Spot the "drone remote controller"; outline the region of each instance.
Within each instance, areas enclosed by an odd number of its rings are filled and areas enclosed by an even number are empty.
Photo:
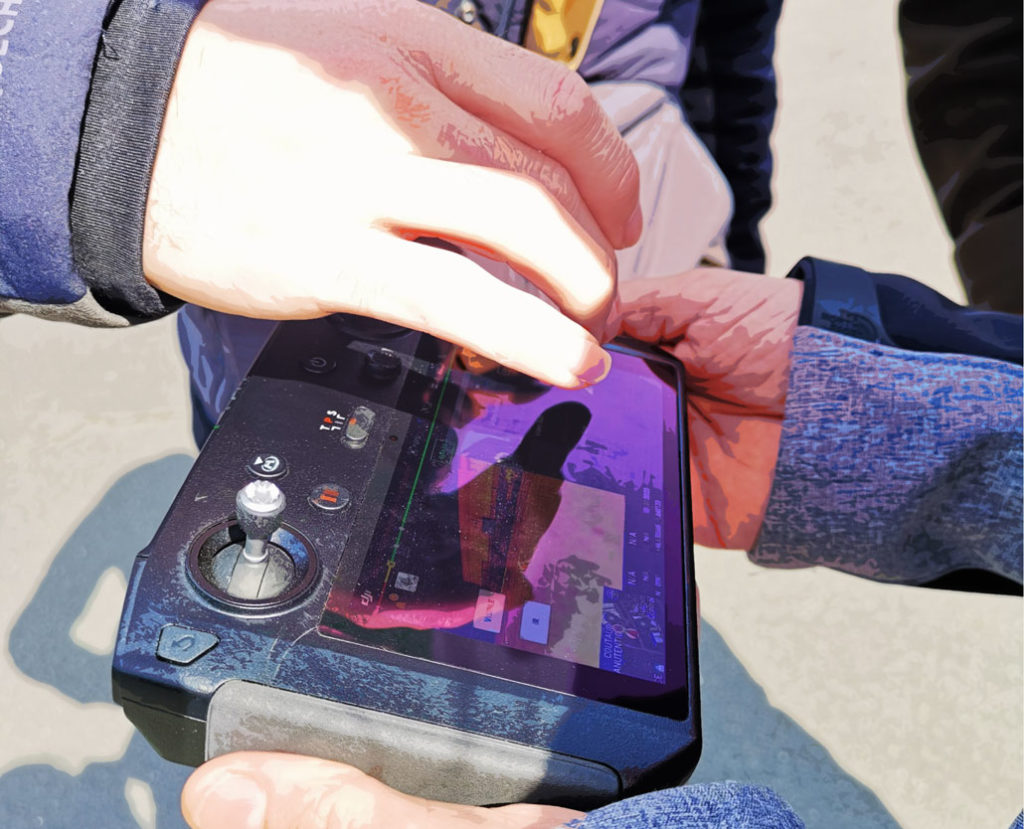
[[[135,560],[114,659],[114,697],[162,756],[189,765],[239,749],[283,750],[345,761],[406,792],[449,801],[484,804],[527,801],[587,808],[645,790],[683,782],[700,754],[696,624],[681,368],[672,359],[613,344],[613,367],[605,381],[581,391],[556,389],[502,369],[478,375],[461,368],[456,348],[433,337],[364,318],[341,316],[279,325],[214,430],[152,542]]]

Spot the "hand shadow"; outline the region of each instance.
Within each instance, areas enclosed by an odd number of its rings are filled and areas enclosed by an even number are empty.
[[[403,591],[395,576],[395,586],[385,583],[373,602],[365,601],[362,584],[348,594],[335,588],[328,601],[329,611],[364,629],[410,628],[416,630],[451,629],[472,622],[481,588],[503,596],[506,610],[516,609],[532,598],[533,589],[524,575],[540,540],[552,523],[561,503],[562,465],[582,437],[592,415],[581,403],[565,402],[549,407],[536,419],[513,453],[484,469],[455,491],[414,493],[394,531],[391,559],[397,566],[386,571],[386,578],[407,559],[414,560],[417,580],[414,590]],[[441,438],[423,451],[428,452],[446,441]],[[390,531],[386,543],[392,544]]]
[[[76,644],[70,633],[102,574],[114,567],[127,579],[135,557],[150,541],[191,466],[192,459],[180,453],[136,468],[117,481],[78,527],[55,556],[42,581],[12,629],[7,648],[17,668],[31,678],[51,686],[80,703],[111,703],[111,655],[92,653]],[[179,809],[180,790],[191,769],[165,761],[136,732],[123,756],[114,762],[90,763],[79,775],[70,775],[47,764],[36,763],[17,766],[0,777],[0,826],[18,829],[31,827],[129,829],[152,825],[165,829],[185,828]],[[114,615],[120,611],[120,599],[116,608],[104,608]]]

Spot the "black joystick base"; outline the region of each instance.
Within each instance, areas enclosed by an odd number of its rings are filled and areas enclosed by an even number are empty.
[[[263,548],[266,555],[263,561],[255,563],[247,560],[245,554],[246,536],[235,519],[229,519],[207,529],[193,543],[189,556],[188,571],[194,585],[217,603],[241,610],[257,610],[274,608],[297,601],[306,595],[314,582],[318,569],[317,560],[311,543],[291,527],[283,525],[273,532]]]
[[[209,573],[212,584],[235,598],[245,600],[275,599],[285,592],[294,581],[295,565],[288,553],[271,542],[265,545],[265,555],[262,561],[256,562],[249,561],[244,554],[245,544],[231,543],[216,552],[210,562]]]

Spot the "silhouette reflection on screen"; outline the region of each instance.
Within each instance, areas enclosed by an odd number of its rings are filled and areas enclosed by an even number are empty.
[[[578,444],[592,417],[586,406],[576,402],[563,402],[547,408],[533,423],[513,453],[482,470],[454,492],[429,492],[417,497],[414,509],[409,510],[399,531],[381,594],[367,601],[367,593],[341,595],[337,588],[329,597],[328,610],[365,629],[408,628],[419,630],[458,628],[473,622],[482,589],[499,596],[505,611],[521,607],[533,598],[533,588],[524,575],[540,540],[558,513],[564,481],[561,469],[570,452]],[[416,575],[397,571],[396,558],[404,551],[414,551]],[[453,431],[438,442],[452,439]]]

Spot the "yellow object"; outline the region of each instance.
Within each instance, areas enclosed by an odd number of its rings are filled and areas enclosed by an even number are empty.
[[[524,46],[531,50],[566,64],[572,69],[576,69],[581,63],[603,5],[603,0],[533,0]]]

